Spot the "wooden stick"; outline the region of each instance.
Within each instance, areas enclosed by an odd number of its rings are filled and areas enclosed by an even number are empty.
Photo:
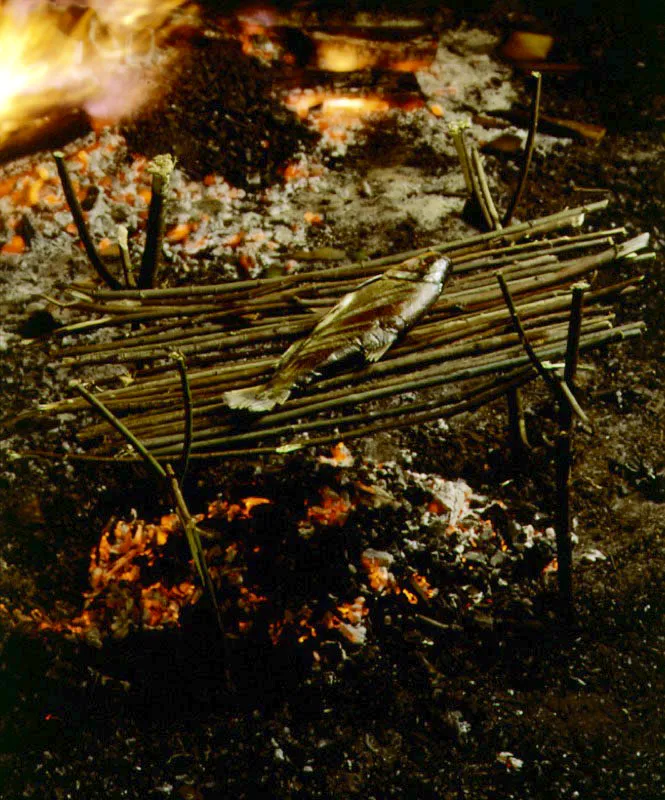
[[[339,441],[341,434],[347,439],[358,438],[377,431],[412,427],[417,424],[441,418],[448,418],[477,408],[505,394],[509,387],[504,380],[497,383],[494,378],[481,392],[477,386],[470,398],[448,405],[433,406],[417,415],[410,414],[396,418],[386,418],[380,422],[346,430],[338,431],[339,420],[329,419],[330,433],[317,438],[309,438],[277,448],[273,445],[257,446],[240,449],[209,450],[191,454],[191,460],[204,460],[226,458],[249,458],[281,452],[285,453],[310,447],[322,446]],[[136,463],[141,457],[83,453],[59,453],[50,451],[32,450],[20,453],[20,457],[28,457],[104,463]],[[644,329],[644,323],[633,323],[580,339],[580,351],[641,335]],[[526,382],[534,377],[535,371],[529,365],[527,356],[523,355],[520,359],[507,361],[506,368],[520,365],[525,369],[518,376],[517,371],[513,380],[519,385],[518,381]],[[172,456],[155,454],[156,461],[168,462]],[[206,442],[206,446],[214,446],[213,440]],[[553,352],[548,357],[557,357],[557,352]]]
[[[128,231],[125,226],[119,225],[117,229],[117,239],[121,257],[121,261],[126,288],[131,288],[134,284],[133,271],[133,267],[128,247]]]
[[[572,464],[573,410],[571,403],[559,403],[559,428],[556,444],[556,532],[559,594],[562,614],[566,620],[572,619],[574,610],[573,601],[572,572],[572,546],[570,534],[570,480]],[[573,287],[570,320],[568,332],[564,373],[564,384],[573,390],[578,357],[582,316],[583,297],[588,284],[578,284]]]
[[[167,463],[164,468],[145,446],[109,409],[78,382],[73,382],[69,384],[78,392],[107,420],[140,455],[160,484],[167,480],[177,513],[185,534],[195,566],[206,591],[209,595],[217,615],[218,622],[221,630],[221,619],[218,608],[214,588],[204,555],[198,528],[186,505],[179,485],[171,466]]]
[[[527,434],[522,398],[519,388],[512,388],[507,394],[507,399],[511,447],[515,467],[519,468],[522,463],[524,454],[531,449]]]
[[[122,288],[120,283],[108,270],[102,261],[91,238],[83,213],[71,181],[64,159],[64,153],[56,150],[53,155],[66,199],[80,238],[89,261],[101,279],[114,291]]]
[[[104,417],[109,424],[118,431],[125,440],[132,446],[145,462],[156,477],[161,480],[165,480],[167,476],[164,469],[151,454],[142,442],[137,439],[134,435],[104,404],[77,381],[71,381],[70,386],[77,392]]]
[[[530,364],[528,357],[523,354],[506,358],[498,364],[489,363],[448,372],[441,372],[417,377],[398,386],[392,385],[363,392],[347,393],[336,393],[328,398],[312,398],[309,404],[265,415],[254,430],[239,433],[228,426],[212,427],[200,432],[195,438],[192,448],[193,452],[212,447],[227,447],[235,443],[257,440],[269,436],[292,435],[296,430],[305,432],[317,427],[336,428],[347,422],[356,422],[355,416],[331,418],[329,412],[370,401],[428,388],[432,388],[491,375],[499,370],[525,370]],[[623,328],[591,334],[583,340],[584,349],[638,333],[643,326]],[[393,407],[380,412],[366,411],[359,414],[362,419],[388,418],[407,413],[413,415],[423,409],[421,400],[413,404]],[[150,438],[150,444],[156,454],[163,455],[173,453],[180,448],[180,437],[176,435]],[[559,343],[543,349],[549,358],[560,358],[565,351]],[[314,423],[313,415],[325,413],[325,419]],[[309,420],[302,423],[296,421],[300,419]],[[495,385],[495,378],[491,385]]]
[[[183,484],[187,472],[193,436],[193,416],[192,407],[193,407],[191,390],[188,378],[185,358],[183,354],[177,351],[173,351],[172,356],[176,363],[180,377],[181,383],[185,422],[184,426],[183,443],[180,472],[180,484]]]
[[[532,159],[535,148],[535,140],[538,126],[542,86],[542,74],[536,71],[531,74],[536,80],[535,90],[532,104],[530,124],[527,138],[525,158],[523,164],[517,188],[504,217],[503,225],[509,225],[522,197],[525,188]]]
[[[202,333],[190,343],[179,343],[178,348],[188,355],[197,354],[260,342],[274,342],[277,336],[291,336],[304,333],[313,328],[317,320],[317,316],[306,314],[273,319],[262,319],[246,333],[230,333],[225,335]],[[512,291],[517,294],[539,291],[580,277],[591,271],[644,246],[646,240],[639,236],[617,247],[608,248],[600,252],[552,265],[552,270],[543,274],[528,275],[512,281]],[[431,315],[500,302],[501,292],[491,284],[491,276],[487,276],[486,283],[461,292],[451,292],[443,296],[434,306]],[[113,353],[112,360],[119,363],[163,357],[166,353],[164,347],[156,346],[132,350],[130,339],[129,347]],[[111,360],[108,354],[98,350],[82,357],[77,363],[92,364]],[[122,344],[112,343],[108,349],[121,348]],[[144,312],[140,316],[147,317],[151,315]],[[134,320],[134,315],[129,315],[129,319]]]
[[[147,170],[152,176],[152,188],[147,227],[147,237],[137,284],[139,289],[149,289],[153,287],[156,275],[162,255],[164,230],[165,226],[165,198],[171,175],[175,166],[175,160],[169,155],[158,155],[148,165]]]
[[[93,295],[98,299],[147,299],[192,297],[203,294],[220,294],[237,293],[270,285],[284,285],[293,281],[318,280],[348,276],[361,277],[365,274],[370,276],[379,267],[389,266],[430,251],[445,253],[482,245],[498,239],[508,241],[517,236],[547,232],[571,225],[579,228],[586,214],[605,209],[610,202],[606,199],[595,202],[495,231],[491,231],[451,242],[447,242],[366,261],[356,262],[346,266],[322,270],[307,271],[279,277],[230,282],[222,284],[146,290],[121,290],[112,294],[105,290],[96,290]]]
[[[177,515],[185,533],[196,570],[213,606],[220,631],[223,631],[223,626],[215,590],[205,557],[201,540],[201,533],[185,502],[180,486],[171,465],[166,463],[165,470],[169,480],[171,492],[176,508]]]
[[[469,122],[465,123],[454,123],[449,125],[448,129],[454,144],[459,159],[462,172],[467,190],[470,195],[474,193],[474,187],[472,178],[470,162],[463,131],[469,126]]]
[[[477,181],[477,193],[479,202],[488,222],[488,227],[492,230],[502,229],[502,227],[497,210],[490,192],[489,186],[482,159],[475,143],[471,148],[471,158],[473,169],[473,174],[477,180],[474,183],[474,189]]]
[[[516,309],[510,291],[502,274],[498,273],[497,278],[516,331],[527,355],[534,366],[556,397],[560,398],[563,392],[570,406],[579,417],[588,425],[589,421],[586,415],[570,392],[567,386],[557,379],[555,375],[545,366],[536,353],[527,337]]]
[[[173,410],[164,408],[169,401],[168,396],[165,401],[143,404],[137,407],[145,411],[134,415],[132,425],[134,430],[150,440],[152,444],[158,444],[153,437],[159,437],[159,444],[168,441],[179,443],[180,423],[173,421]],[[196,408],[203,437],[222,432],[226,434],[238,433],[236,426],[228,417],[228,410],[221,398],[222,386],[216,385],[211,392],[199,395],[201,402]],[[478,370],[485,365],[490,366],[490,373],[497,373],[506,367],[508,358],[513,354],[518,355],[523,352],[520,347],[514,347],[499,356],[494,355],[475,357],[471,360],[458,356],[435,370],[414,364],[419,373],[409,369],[408,375],[411,380],[436,374],[454,376],[460,364],[466,369],[473,367]],[[297,417],[301,416],[303,406],[326,399],[343,400],[350,387],[342,378],[329,380],[316,394],[309,393],[303,397],[293,399],[288,406]],[[385,379],[373,382],[373,390],[386,389],[397,395],[402,391],[405,380],[404,374],[392,376],[389,372]],[[105,433],[104,425],[89,426],[79,433],[79,440],[95,438]],[[565,336],[565,326],[558,326],[543,340],[550,343],[563,340]],[[585,335],[606,329],[605,320],[585,325]],[[365,376],[354,376],[353,385],[361,384],[369,379]],[[263,417],[260,427],[263,431],[270,421]],[[506,339],[506,345],[511,338],[517,344],[516,334],[510,334]],[[120,408],[126,411],[134,410],[124,403]],[[332,386],[336,387],[334,391],[324,391]],[[345,391],[339,391],[339,386],[345,386]],[[220,418],[224,423],[219,425]]]

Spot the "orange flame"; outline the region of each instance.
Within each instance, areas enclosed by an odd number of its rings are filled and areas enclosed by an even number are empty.
[[[225,500],[217,500],[209,504],[208,509],[208,516],[212,518],[216,518],[224,517],[230,522],[236,519],[250,519],[252,510],[259,505],[270,504],[271,500],[261,497],[248,496],[240,501],[240,503],[230,503]]]
[[[378,96],[358,96],[328,93],[322,91],[303,92],[299,90],[293,92],[286,97],[285,104],[302,119],[306,119],[311,110],[316,109],[323,117],[346,118],[356,118],[374,113],[387,111],[391,106],[390,102],[386,99]]]
[[[146,99],[145,70],[157,64],[157,44],[169,29],[175,11],[184,5],[185,0],[88,0],[87,4],[68,7],[43,0],[10,0],[0,10],[0,144],[23,126],[46,116],[57,108],[84,108],[96,116],[120,118],[139,106]]]
[[[307,518],[309,522],[313,521],[325,526],[343,526],[345,523],[353,507],[350,501],[326,486],[321,492],[321,501],[319,505],[309,507],[307,511]]]

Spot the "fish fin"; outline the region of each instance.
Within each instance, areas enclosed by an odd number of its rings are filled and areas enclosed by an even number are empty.
[[[290,387],[272,387],[267,384],[263,384],[223,393],[224,402],[232,409],[258,413],[270,411],[275,407],[284,403],[290,394]]]
[[[374,331],[367,335],[363,343],[365,356],[365,360],[370,363],[378,362],[395,342],[397,335],[397,330],[386,330],[377,325]]]
[[[379,361],[383,356],[390,348],[394,342],[394,337],[390,341],[383,346],[377,349],[374,349],[366,353],[365,358],[367,362],[372,363]]]
[[[355,292],[362,288],[363,288],[381,279],[382,275],[383,274],[379,274],[368,278],[357,286],[355,288],[353,291]]]

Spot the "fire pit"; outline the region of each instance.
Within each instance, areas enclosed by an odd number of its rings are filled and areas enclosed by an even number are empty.
[[[660,343],[654,334],[662,320],[660,130],[660,95],[649,79],[660,58],[657,23],[642,37],[613,18],[585,19],[585,35],[568,29],[564,14],[490,8],[472,14],[431,5],[359,4],[351,9],[316,3],[229,9],[183,2],[47,4],[14,1],[0,6],[0,161],[3,417],[0,577],[0,776],[0,797],[135,794],[148,797],[491,797],[652,796],[660,788],[662,585]],[[282,357],[363,282],[428,254],[452,258],[454,276],[427,312],[377,363],[357,364],[296,387],[281,407],[249,417],[230,410],[224,394],[267,381]],[[573,542],[575,618],[560,615],[557,578],[570,570],[562,540]],[[614,123],[627,102],[635,124],[628,134]],[[630,37],[617,70],[618,33]],[[608,722],[622,724],[623,737],[607,738]]]

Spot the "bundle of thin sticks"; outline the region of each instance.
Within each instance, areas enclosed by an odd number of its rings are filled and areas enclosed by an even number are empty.
[[[55,335],[66,336],[102,328],[118,329],[122,336],[102,343],[67,344],[56,349],[56,357],[76,370],[84,366],[125,363],[133,369],[132,383],[118,387],[109,379],[95,382],[96,397],[160,460],[172,460],[191,448],[191,458],[231,457],[289,451],[449,417],[477,408],[532,380],[537,374],[515,330],[496,277],[500,272],[508,285],[529,341],[542,361],[554,370],[564,357],[572,286],[582,280],[589,282],[579,345],[581,352],[641,334],[642,322],[616,325],[607,301],[635,290],[641,276],[618,280],[609,268],[617,262],[637,263],[650,258],[647,234],[627,240],[624,228],[579,233],[587,214],[607,206],[603,201],[461,240],[370,261],[273,278],[174,289],[71,291],[83,319],[58,330]],[[282,353],[294,341],[309,334],[324,313],[362,280],[422,251],[444,252],[454,263],[454,275],[441,297],[419,324],[378,363],[325,378],[292,397],[280,409],[249,420],[233,414],[223,403],[223,392],[265,381]],[[105,421],[84,426],[78,434],[94,458],[135,459]],[[61,413],[88,407],[85,399],[79,396],[39,407],[43,413]],[[180,369],[173,364],[177,353]]]

